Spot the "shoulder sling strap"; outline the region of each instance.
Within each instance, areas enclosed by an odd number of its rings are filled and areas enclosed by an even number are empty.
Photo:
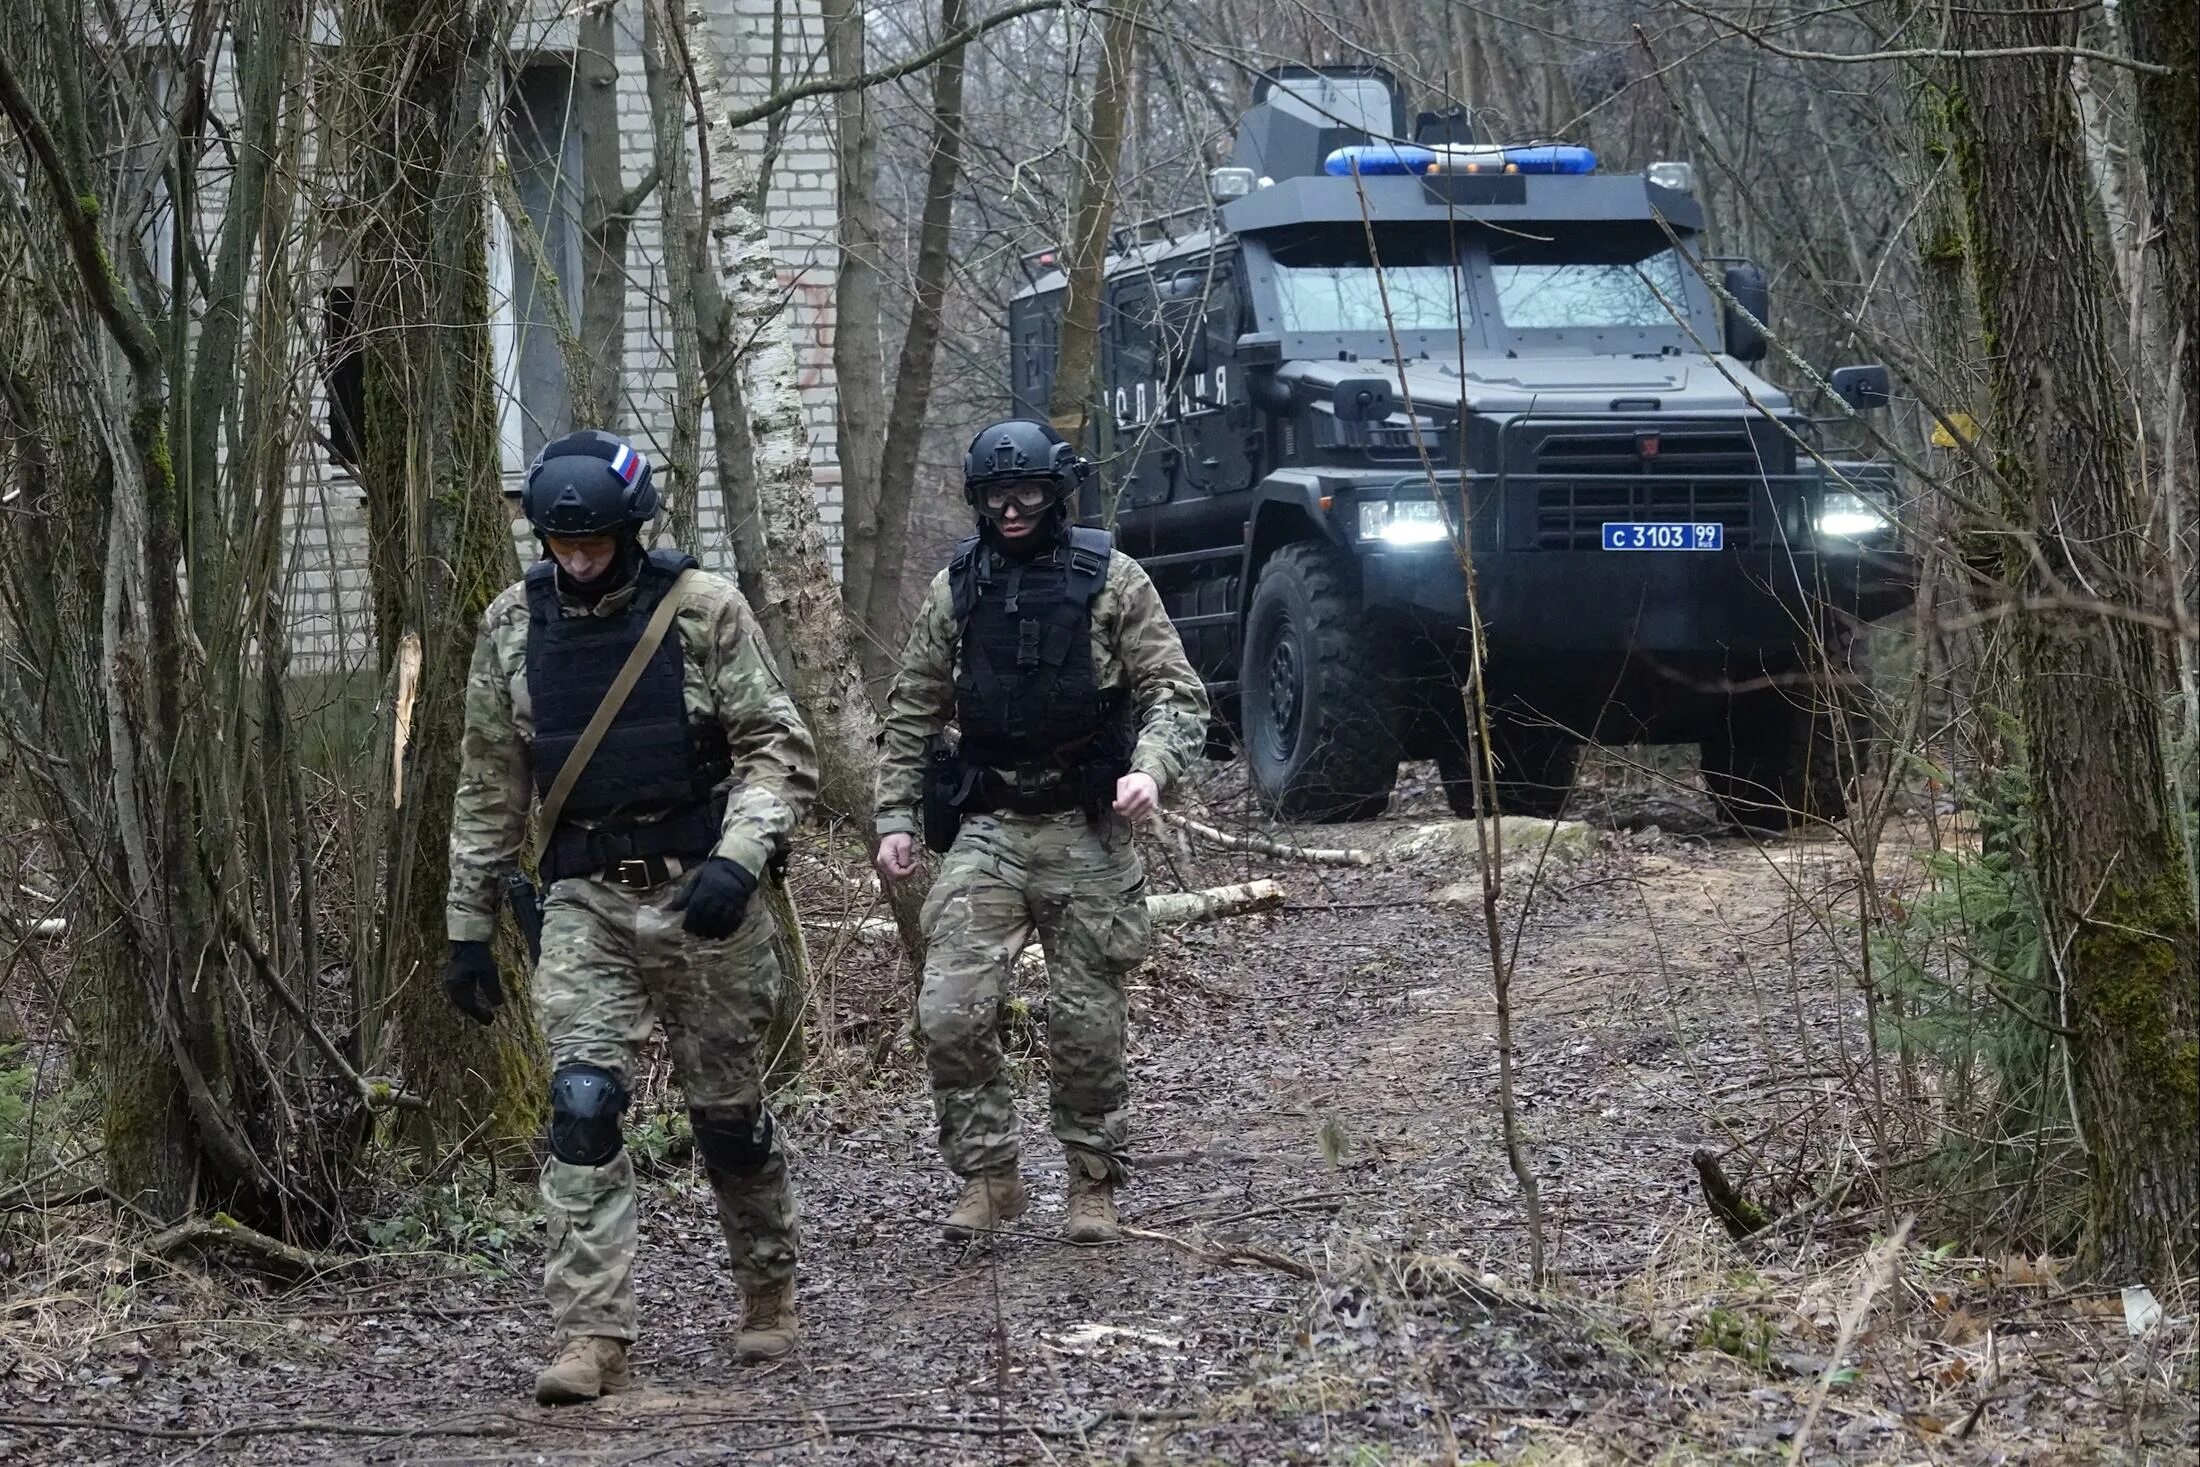
[[[680,593],[689,571],[682,569],[662,596],[642,634],[582,732],[541,804],[537,827],[540,843],[546,844],[555,831],[563,807],[604,736],[659,647],[679,606]]]

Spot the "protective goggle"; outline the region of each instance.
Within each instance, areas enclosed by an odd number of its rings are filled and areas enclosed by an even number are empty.
[[[1060,495],[1062,487],[1052,478],[1028,478],[1002,481],[983,485],[977,490],[979,505],[990,514],[1001,514],[1012,506],[1021,512],[1030,513],[1044,508]]]

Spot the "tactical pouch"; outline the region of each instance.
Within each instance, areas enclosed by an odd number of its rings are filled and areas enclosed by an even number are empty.
[[[1128,770],[1128,764],[1111,760],[1096,760],[1080,766],[1073,776],[1079,783],[1082,795],[1082,807],[1089,821],[1097,821],[1114,806],[1118,782]]]
[[[964,765],[958,749],[941,747],[933,750],[927,760],[923,787],[922,814],[924,845],[933,852],[944,854],[952,847],[963,819],[962,802],[967,792]]]

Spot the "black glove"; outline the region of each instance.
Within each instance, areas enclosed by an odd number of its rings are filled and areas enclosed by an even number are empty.
[[[482,941],[452,941],[442,981],[445,993],[451,1003],[470,1018],[483,1026],[492,1023],[504,1000],[498,969],[489,944]]]
[[[738,864],[726,858],[713,856],[703,863],[671,906],[686,913],[682,930],[705,941],[730,937],[741,926],[758,879]]]

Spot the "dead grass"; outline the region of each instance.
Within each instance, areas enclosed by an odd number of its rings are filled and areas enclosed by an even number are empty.
[[[1836,922],[1855,885],[1838,842],[1750,844],[1633,830],[1551,874],[1521,934],[1522,1111],[1552,1222],[1552,1284],[1531,1289],[1510,1178],[1492,1132],[1486,967],[1472,926],[1438,900],[1458,872],[1419,862],[1341,873],[1204,850],[1156,852],[1172,886],[1276,875],[1294,893],[1289,910],[1172,934],[1131,983],[1142,1175],[1125,1208],[1138,1234],[1120,1250],[1064,1250],[1048,1236],[1059,1165],[1044,1150],[1037,993],[1023,988],[1008,1030],[1042,1208],[991,1251],[941,1251],[930,1226],[947,1194],[907,1018],[911,977],[889,938],[856,931],[873,899],[852,845],[798,858],[792,874],[817,964],[812,1064],[782,1100],[808,1219],[804,1355],[762,1377],[724,1364],[722,1253],[661,1063],[641,1086],[645,1197],[643,1394],[599,1412],[549,1417],[519,1403],[541,1334],[531,1279],[540,1246],[518,1178],[454,1175],[426,1207],[391,1174],[361,1216],[421,1215],[320,1278],[276,1279],[231,1254],[153,1254],[151,1230],[97,1205],[17,1208],[0,1219],[0,1460],[419,1461],[424,1453],[678,1462],[805,1451],[857,1462],[1677,1463],[1791,1460],[1834,1462],[2180,1461],[2195,1425],[2195,1286],[2162,1290],[2163,1322],[2134,1339],[2118,1288],[2073,1279],[2058,1259],[1959,1254],[1897,1151],[1925,1121],[1876,1097]],[[1706,1212],[1687,1159],[1711,1143],[1778,1225],[1737,1243]],[[1890,870],[1919,837],[1899,830],[1880,861]],[[1409,814],[1436,797],[1409,786]]]

